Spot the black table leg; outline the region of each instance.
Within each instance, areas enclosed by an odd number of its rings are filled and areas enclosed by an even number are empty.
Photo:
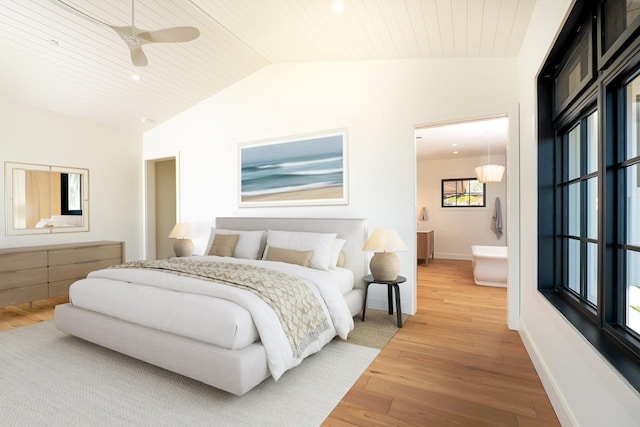
[[[368,288],[370,283],[365,283],[365,287],[364,302],[362,312],[362,321],[366,320],[365,319],[365,312],[367,304],[367,298]]]
[[[388,284],[388,311],[390,315],[394,313],[393,309],[392,296],[392,285],[390,284]]]
[[[402,328],[402,315],[400,297],[399,285],[398,284],[394,284],[392,285],[395,291],[396,310],[397,314],[397,326],[398,328]],[[391,287],[388,288],[391,290]]]

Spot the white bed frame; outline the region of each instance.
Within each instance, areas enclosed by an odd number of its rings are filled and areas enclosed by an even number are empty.
[[[55,322],[58,329],[89,341],[237,395],[246,393],[269,376],[265,351],[261,343],[254,343],[240,350],[230,350],[199,341],[127,322],[102,314],[76,307],[69,303],[55,307]],[[362,278],[367,272],[366,256],[362,249],[367,237],[367,220],[359,219],[263,218],[239,218],[225,217],[216,219],[216,228],[243,230],[272,230],[327,232],[338,232],[338,237],[348,240],[343,249],[345,256],[345,267],[353,271],[355,275],[355,289],[345,296],[352,316],[359,314],[363,308],[364,286]]]

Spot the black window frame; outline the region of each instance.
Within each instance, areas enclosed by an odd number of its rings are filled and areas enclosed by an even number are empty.
[[[486,183],[482,183],[482,205],[477,204],[473,205],[468,204],[466,205],[449,205],[445,204],[445,183],[455,181],[469,181],[468,188],[472,187],[471,186],[470,182],[475,181],[480,183],[476,177],[472,177],[468,178],[450,178],[441,180],[441,207],[449,209],[450,208],[482,208],[486,207],[487,200],[486,191]],[[469,193],[461,193],[464,194],[471,194]]]
[[[68,215],[81,216],[83,213],[82,208],[78,209],[69,209],[69,173],[60,173],[61,189],[60,195],[61,207],[61,215]],[[81,196],[83,191],[82,184],[82,178],[79,182]],[[82,201],[82,195],[79,199]]]
[[[624,243],[621,225],[627,222],[624,216],[624,197],[619,194],[625,183],[620,181],[623,169],[631,164],[640,164],[640,156],[622,162],[619,153],[624,143],[626,106],[623,94],[626,84],[635,76],[640,75],[640,38],[632,38],[638,28],[626,30],[607,52],[607,61],[603,62],[600,18],[603,2],[596,3],[585,0],[577,0],[537,79],[538,117],[538,290],[626,379],[636,390],[640,391],[640,335],[626,326],[625,273],[621,250],[630,248]],[[583,277],[579,294],[566,290],[567,265],[565,241],[566,208],[567,198],[563,192],[567,182],[565,175],[566,159],[561,136],[582,121],[594,110],[598,110],[598,169],[596,173],[584,175],[582,169],[576,182],[584,180],[586,176],[597,177],[598,199],[597,305],[590,304],[584,297]],[[571,53],[570,49],[575,45],[575,35],[588,20],[593,28],[598,28],[597,47],[591,54],[598,55],[598,61],[592,61],[595,67],[592,80],[571,97],[560,111],[556,111],[554,84],[560,66]],[[581,242],[590,240],[583,240],[585,229],[581,229]],[[582,215],[581,227],[585,226],[583,210]],[[586,255],[581,254],[581,268]],[[640,247],[633,246],[632,250],[640,252]],[[580,194],[584,196],[586,191],[583,187]],[[581,196],[581,207],[585,199]]]

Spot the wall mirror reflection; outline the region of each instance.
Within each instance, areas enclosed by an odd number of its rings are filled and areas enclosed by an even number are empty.
[[[35,234],[89,231],[88,169],[43,165],[5,162],[5,207],[6,235]]]

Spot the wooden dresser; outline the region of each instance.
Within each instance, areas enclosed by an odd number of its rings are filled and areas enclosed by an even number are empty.
[[[101,241],[80,243],[0,249],[0,306],[13,305],[67,294],[69,286],[74,282],[85,277],[89,272],[112,265],[121,264],[124,259],[124,242]]]
[[[434,259],[434,233],[433,229],[428,231],[417,231],[417,257],[419,263],[423,259],[427,266],[428,264],[429,258]]]

